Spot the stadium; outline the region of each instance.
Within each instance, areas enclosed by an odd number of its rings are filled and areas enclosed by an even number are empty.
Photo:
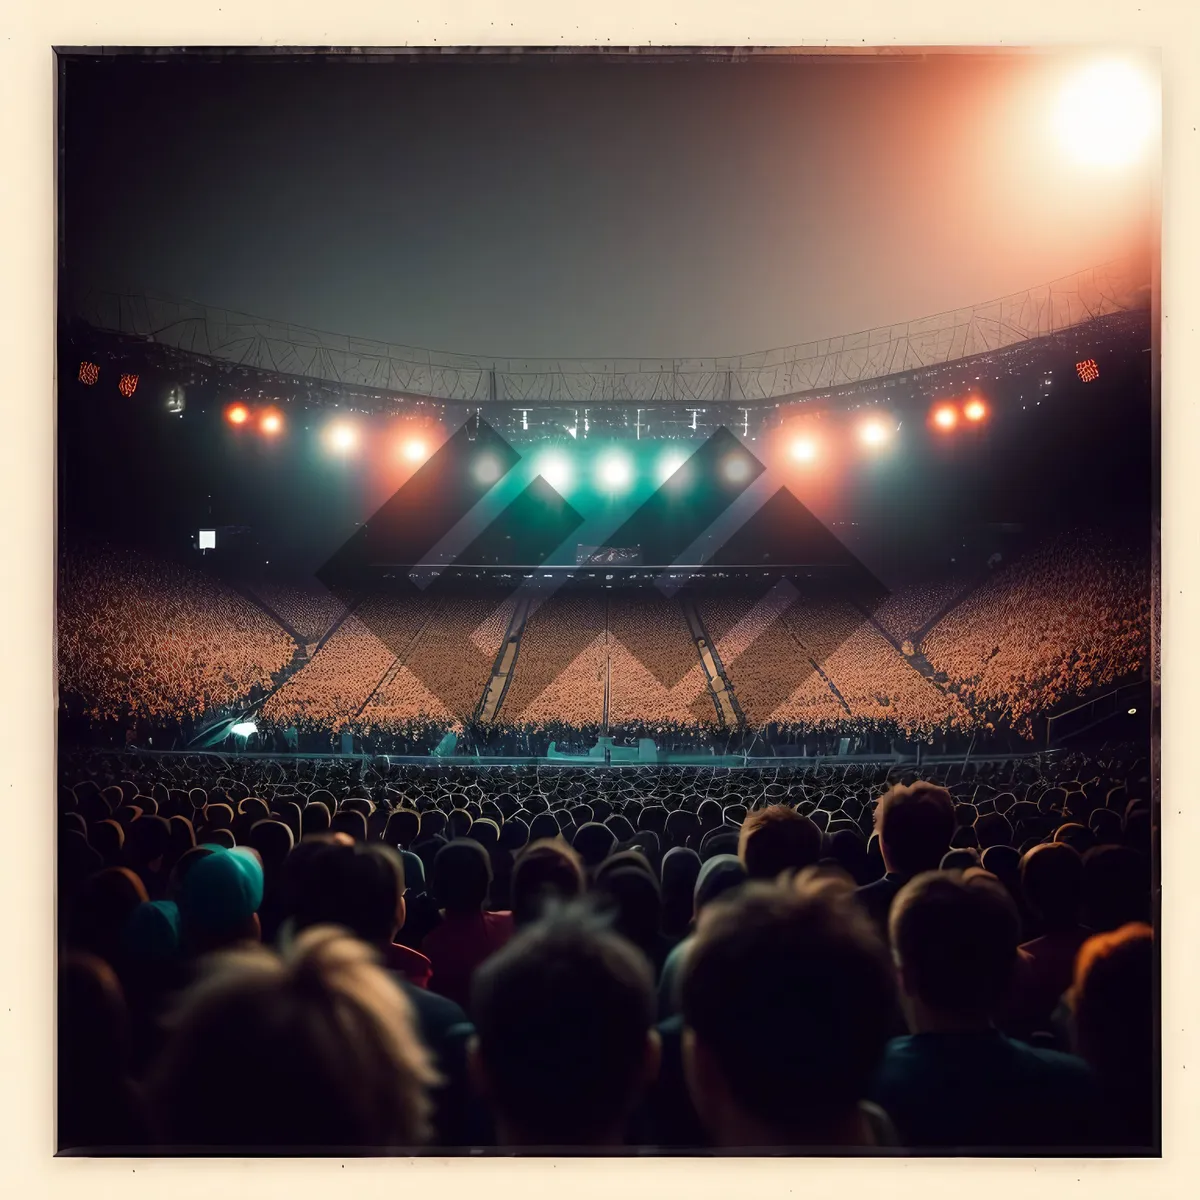
[[[57,609],[60,942],[60,1148],[76,1153],[230,1146],[261,1153],[478,1149],[899,1149],[953,1153],[1152,1153],[1157,1137],[1151,984],[1156,843],[1159,608],[1155,263],[1141,251],[966,306],[779,348],[705,357],[505,357],[426,349],[63,276],[58,344]],[[900,1042],[965,1034],[986,1040],[973,1120],[954,1113],[954,1084],[917,1086]],[[737,983],[831,1031],[830,1049],[729,1028]],[[274,981],[212,1001],[202,982],[253,944]],[[221,1082],[222,1062],[260,1065],[244,1098]],[[363,1024],[328,1028],[310,986]],[[92,1060],[116,1026],[129,1043],[122,1062]],[[173,1034],[165,1014],[182,997],[191,1023]]]
[[[180,555],[67,545],[63,566],[62,619],[64,703],[123,743],[182,749],[527,758],[590,755],[593,762],[703,756],[894,757],[1044,750],[1078,738],[1145,738],[1151,707],[1151,597],[1148,307],[1129,264],[1115,263],[971,309],[781,352],[682,364],[573,363],[429,366],[426,395],[365,388],[359,380],[416,373],[393,346],[362,352],[361,342],[143,298],[90,297],[94,322],[74,325],[61,369],[80,420],[64,510],[94,489],[86,473],[99,437],[134,447],[124,486],[141,491],[135,465],[204,450],[219,457],[225,490],[271,489],[203,509],[194,496],[165,497],[158,516],[192,541]],[[370,515],[318,496],[328,523],[355,531],[319,565],[294,544],[313,470],[330,491],[355,472],[402,481]],[[1121,483],[1102,498],[1072,489],[1048,464],[1074,459]],[[182,646],[222,645],[218,654],[181,663],[161,642],[171,625]],[[1011,448],[1034,436],[1043,448],[1012,490]],[[309,375],[288,376],[260,364],[303,362],[306,347],[355,346],[308,358]],[[936,510],[970,476],[973,507]],[[126,656],[124,671],[89,672],[111,649]],[[100,594],[123,613],[107,637]],[[145,642],[129,641],[130,595]],[[811,379],[836,385],[783,391]],[[1137,424],[1144,438],[1112,436]]]

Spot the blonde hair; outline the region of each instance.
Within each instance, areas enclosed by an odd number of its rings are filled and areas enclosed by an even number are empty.
[[[172,1022],[172,1034],[151,1086],[161,1109],[166,1140],[199,1145],[416,1145],[429,1140],[432,1108],[429,1090],[441,1081],[418,1034],[411,1004],[369,946],[328,924],[307,929],[277,952],[261,947],[245,947],[216,954],[204,961],[204,976],[186,992]]]

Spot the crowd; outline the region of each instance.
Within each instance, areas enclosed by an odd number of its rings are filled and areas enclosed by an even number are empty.
[[[196,722],[215,709],[244,700],[252,689],[268,690],[293,657],[295,643],[259,608],[206,573],[123,549],[110,548],[66,551],[60,558],[57,623],[59,687],[79,698],[86,717],[98,723],[112,718],[175,721],[184,716]]]
[[[609,655],[609,722],[669,722],[677,724],[712,724],[716,719],[716,711],[692,634],[679,603],[655,592],[634,597],[613,595],[608,607]]]
[[[872,767],[785,769],[409,767],[351,760],[295,762],[72,750],[63,755],[59,796],[59,1145],[66,1150],[403,1152],[471,1147],[532,1151],[644,1147],[668,1151],[1152,1152],[1157,1136],[1150,764],[1122,753],[941,767],[921,778]]]
[[[925,637],[921,648],[934,667],[946,674],[963,701],[988,720],[1032,733],[1033,719],[1073,696],[1081,697],[1150,666],[1152,575],[1149,560],[1124,549],[1102,534],[1080,532],[1054,538],[1035,552],[990,577],[939,622]]]
[[[604,698],[608,653],[605,597],[597,594],[559,593],[544,600],[528,617],[521,640],[517,666],[502,707],[505,721],[518,725],[560,722],[580,728],[602,725],[604,714]]]
[[[872,616],[878,624],[901,643],[910,639],[952,603],[967,585],[967,579],[956,574],[943,579],[937,579],[904,587],[890,593],[871,607]]]
[[[745,741],[773,726],[818,739],[937,744],[977,735],[1034,737],[1036,718],[1150,669],[1150,565],[1110,538],[1094,532],[1059,537],[988,576],[944,612],[917,645],[910,638],[949,601],[949,585],[910,588],[883,602],[873,620],[843,597],[777,587],[764,594],[729,587],[697,590],[695,607],[743,715]],[[498,591],[367,594],[308,660],[272,617],[233,590],[201,572],[113,551],[64,558],[59,623],[60,690],[72,698],[71,717],[85,724],[156,727],[169,745],[222,709],[269,695],[259,715],[269,725],[300,730],[310,748],[339,744],[343,731],[383,753],[428,740],[423,728],[460,729],[475,716],[516,603]],[[499,715],[500,729],[475,732],[476,743],[549,744],[551,731],[635,727],[697,730],[689,739],[702,746],[729,745],[681,603],[656,592],[605,595],[568,590],[531,607]],[[260,593],[306,639],[328,628],[338,602],[275,586]]]
[[[334,625],[347,609],[346,598],[327,589],[315,581],[307,586],[298,586],[273,580],[254,584],[251,589],[256,596],[294,630],[305,645],[315,645]]]

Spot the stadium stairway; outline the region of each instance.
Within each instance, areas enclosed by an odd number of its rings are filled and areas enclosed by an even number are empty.
[[[680,596],[680,604],[696,647],[717,712],[718,718],[722,728],[734,728],[745,724],[745,718],[733,687],[720,660],[718,652],[705,627],[694,598],[687,596]]]
[[[302,648],[305,644],[304,636],[261,597],[249,588],[231,578],[225,578],[221,581],[267,615],[274,621]]]
[[[428,628],[441,611],[442,606],[439,602],[426,616],[422,623],[401,653],[395,656],[383,674],[353,715],[355,720],[368,708],[375,696],[386,688],[409,659]]]
[[[187,748],[198,748],[211,744],[219,735],[220,729],[257,711],[311,661],[325,644],[359,605],[361,597],[350,600],[341,614],[315,645],[310,655],[302,635],[253,593],[226,579],[227,584],[277,622],[297,642],[292,659],[284,668],[273,676],[271,689],[252,702],[247,696],[238,707],[240,712],[234,717],[220,717],[194,734]]]
[[[496,720],[507,694],[515,670],[522,638],[532,603],[532,597],[528,595],[518,595],[490,675],[474,714],[475,720],[488,725]]]
[[[935,626],[951,612],[964,602],[994,573],[990,568],[982,571],[973,578],[918,629],[913,631],[910,636],[913,643],[919,650],[923,640]]]
[[[832,679],[810,652],[809,648],[796,632],[786,617],[780,617],[781,623],[783,628],[805,655],[811,665],[848,716],[852,714],[850,706]]]

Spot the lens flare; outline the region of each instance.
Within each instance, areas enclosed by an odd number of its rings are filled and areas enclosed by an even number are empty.
[[[632,469],[628,458],[620,454],[609,454],[601,461],[599,471],[600,479],[605,488],[612,491],[622,490],[628,487],[632,478]]]
[[[474,464],[474,474],[477,481],[483,484],[493,484],[499,479],[501,473],[500,464],[493,454],[484,454]]]
[[[790,454],[793,460],[802,463],[811,463],[816,460],[818,453],[817,443],[813,438],[805,436],[795,439],[791,444]]]
[[[859,437],[866,446],[873,449],[881,447],[889,440],[891,433],[890,427],[883,421],[875,417],[862,423],[859,429]]]
[[[538,473],[557,491],[561,491],[569,486],[571,477],[570,465],[565,456],[556,453],[547,455],[539,462]]]
[[[728,480],[735,483],[743,482],[749,478],[751,471],[750,459],[747,455],[735,453],[726,458],[723,465],[723,472]]]
[[[683,477],[676,475],[687,461],[687,455],[680,451],[670,451],[663,456],[658,465],[657,478],[661,484],[671,480],[676,483],[683,483]]]
[[[338,422],[329,427],[328,434],[329,445],[336,451],[343,453],[349,452],[356,446],[358,439],[357,432],[353,426],[342,422]]]
[[[958,424],[958,411],[951,405],[941,405],[934,412],[933,419],[934,423],[939,429],[947,431],[952,430]]]
[[[1054,116],[1055,131],[1064,152],[1080,165],[1116,168],[1131,164],[1143,153],[1155,128],[1160,103],[1155,84],[1149,75],[1131,62],[1117,59],[1095,62],[1081,69],[1066,80],[1060,92]]]

